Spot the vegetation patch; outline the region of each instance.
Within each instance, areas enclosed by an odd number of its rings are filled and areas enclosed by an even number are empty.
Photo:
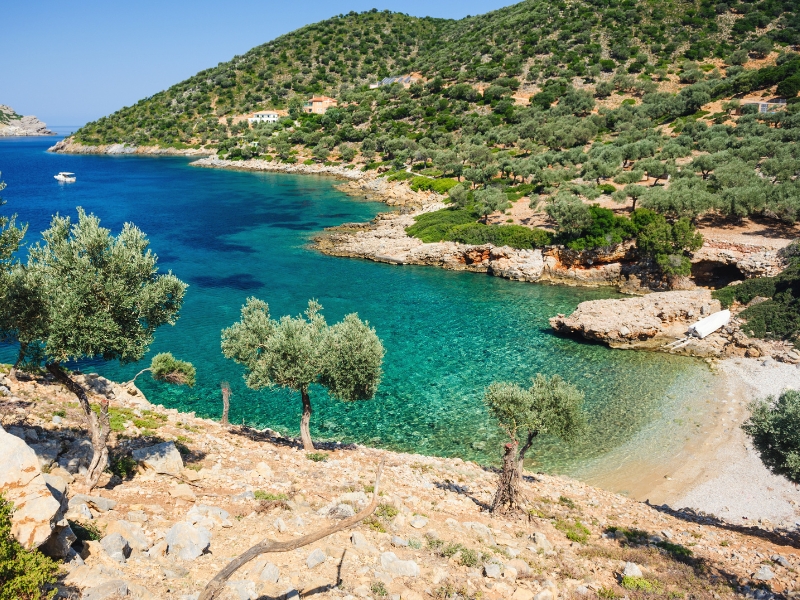
[[[578,520],[565,520],[559,519],[554,524],[555,528],[562,532],[571,541],[586,544],[592,532]]]

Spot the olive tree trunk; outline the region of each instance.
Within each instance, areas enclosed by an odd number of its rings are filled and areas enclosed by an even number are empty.
[[[521,478],[520,469],[521,462],[518,453],[518,442],[515,440],[506,444],[505,443],[502,470],[498,482],[498,486],[490,509],[492,513],[498,512],[502,513],[514,510],[519,507],[520,483]]]
[[[301,391],[303,410],[300,426],[300,434],[303,447],[305,451],[315,451],[310,433],[310,420],[312,412],[310,398],[307,387],[302,387]]]
[[[58,363],[47,363],[46,368],[54,377],[76,396],[82,408],[90,430],[93,454],[86,476],[85,482],[89,490],[95,487],[101,475],[109,464],[107,443],[110,432],[109,409],[109,403],[107,398],[101,397],[99,414],[95,413],[91,408],[87,394],[83,387],[75,381],[62,369]]]
[[[222,425],[229,425],[229,413],[231,389],[227,382],[223,382],[221,385],[221,390],[223,402],[223,410],[221,420]]]
[[[22,363],[24,359],[27,350],[28,344],[24,343],[20,343],[20,347],[17,358],[15,362],[10,369],[8,377],[11,381],[16,382],[18,381],[17,376],[17,371],[19,367]]]

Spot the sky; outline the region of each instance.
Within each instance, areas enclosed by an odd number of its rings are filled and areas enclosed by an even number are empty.
[[[66,3],[49,0],[4,0],[2,14],[4,25],[0,41],[0,104],[10,105],[19,114],[36,116],[51,126],[79,126],[169,87],[203,69],[214,66],[282,34],[341,13],[387,9],[412,15],[455,18],[481,14],[516,2],[512,0],[304,0],[300,1],[202,0],[77,1]]]

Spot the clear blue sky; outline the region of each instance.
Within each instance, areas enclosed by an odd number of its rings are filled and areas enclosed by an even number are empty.
[[[137,2],[85,0],[67,3],[39,0],[4,0],[2,14],[3,32],[0,36],[0,104],[11,105],[18,113],[35,115],[50,125],[81,125],[159,91],[198,72],[302,26],[353,10],[359,12],[373,8],[392,10],[418,16],[457,18],[484,13],[511,4],[515,0],[345,0],[333,1],[310,0],[296,1],[216,0],[141,0]]]

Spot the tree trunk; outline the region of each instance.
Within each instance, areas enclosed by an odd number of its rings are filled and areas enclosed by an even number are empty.
[[[17,371],[20,365],[23,361],[27,350],[28,344],[26,343],[20,343],[20,347],[17,359],[10,369],[8,377],[13,382],[17,382]]]
[[[502,513],[514,510],[519,507],[519,495],[520,473],[519,469],[520,461],[517,451],[519,443],[515,440],[504,446],[505,450],[502,471],[498,482],[498,486],[490,511],[493,513],[497,512]]]
[[[109,409],[108,398],[101,398],[99,415],[92,410],[85,390],[76,382],[60,367],[59,363],[47,363],[46,368],[55,378],[77,397],[81,406],[90,429],[93,451],[93,455],[86,476],[86,484],[89,490],[95,487],[101,475],[109,464],[107,443],[110,432]]]
[[[314,451],[314,448],[309,428],[312,411],[310,400],[307,387],[303,387],[301,390],[303,409],[300,426],[300,434],[302,443],[305,451]]]
[[[221,420],[221,425],[229,425],[229,401],[231,392],[230,388],[227,383],[223,383],[221,388],[223,401],[223,410]]]

